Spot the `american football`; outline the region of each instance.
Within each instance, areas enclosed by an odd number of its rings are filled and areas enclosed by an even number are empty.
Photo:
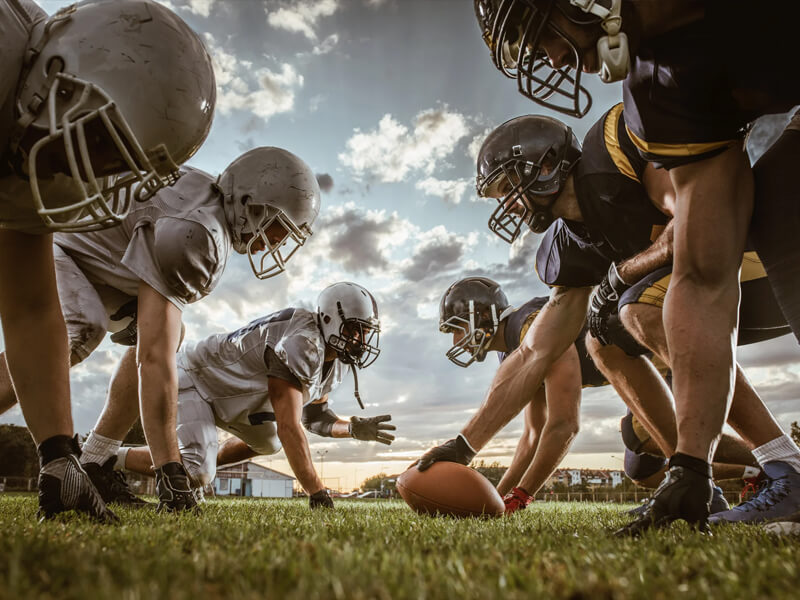
[[[415,466],[404,472],[397,480],[397,491],[410,507],[420,514],[453,516],[462,518],[467,517],[495,517],[502,516],[505,508],[503,500],[489,480],[475,470],[457,463],[449,462],[438,462],[422,473]]]

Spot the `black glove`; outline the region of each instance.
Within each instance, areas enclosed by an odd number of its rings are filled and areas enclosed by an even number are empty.
[[[607,337],[609,317],[616,312],[621,295],[631,287],[621,279],[617,271],[616,265],[612,263],[609,268],[608,272],[591,296],[588,317],[588,325],[592,336],[599,340],[602,345],[606,345],[610,343]]]
[[[436,462],[443,461],[460,463],[467,466],[472,460],[476,453],[468,443],[463,435],[459,434],[456,439],[452,439],[439,446],[432,448],[422,456],[416,464],[417,468],[421,471],[426,470]]]
[[[178,512],[189,511],[199,514],[200,512],[195,495],[191,488],[188,474],[182,464],[177,462],[169,462],[160,467],[155,469],[156,489],[159,500],[157,512]]]
[[[137,317],[138,303],[138,299],[136,298],[128,302],[118,309],[110,318],[113,321],[120,321],[128,317],[132,317],[130,323],[123,329],[114,333],[110,336],[111,341],[117,344],[128,346],[136,346],[138,335]]]
[[[324,488],[309,496],[309,505],[311,509],[325,508],[334,509],[334,504],[328,493],[327,489]]]
[[[350,430],[351,436],[356,439],[366,441],[376,441],[384,444],[389,445],[394,441],[395,436],[385,432],[396,430],[395,426],[386,422],[391,420],[391,415],[380,415],[380,416],[364,418],[355,416],[351,417]]]

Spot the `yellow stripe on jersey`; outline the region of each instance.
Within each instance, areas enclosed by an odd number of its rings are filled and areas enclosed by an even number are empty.
[[[740,282],[748,281],[763,278],[767,276],[764,268],[756,252],[751,251],[744,254],[741,266]]]
[[[714,142],[700,143],[669,144],[652,142],[648,142],[636,136],[626,124],[626,129],[631,139],[636,147],[645,152],[659,156],[675,157],[686,156],[694,156],[720,149],[729,147],[741,142],[737,139]]]
[[[531,313],[526,319],[521,329],[519,340],[520,346],[524,339],[527,332],[533,323],[533,322],[538,315],[541,310],[538,310]]]
[[[623,110],[623,103],[618,103],[609,112],[604,124],[604,137],[607,150],[618,170],[624,175],[637,182],[641,182],[638,177],[630,162],[620,146],[618,135],[618,130],[619,120]]]

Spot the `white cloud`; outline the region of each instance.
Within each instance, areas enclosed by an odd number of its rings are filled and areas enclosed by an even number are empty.
[[[451,204],[460,204],[465,191],[471,186],[472,180],[468,178],[453,180],[442,180],[432,177],[428,177],[417,182],[414,187],[427,195],[438,197]]]
[[[264,67],[253,70],[253,64],[248,61],[242,61],[219,45],[210,33],[205,33],[205,40],[212,57],[218,87],[217,108],[221,113],[226,114],[234,110],[245,110],[266,121],[272,116],[293,110],[297,91],[303,86],[304,79],[290,63],[281,63],[276,70]]]
[[[159,3],[176,12],[179,10],[191,12],[193,14],[204,17],[209,17],[212,9],[217,2],[217,0],[183,0],[179,3],[168,0],[157,0]]]
[[[317,39],[316,27],[319,19],[334,14],[340,5],[336,0],[303,0],[295,2],[282,4],[278,9],[273,11],[267,6],[267,23],[273,27],[295,33],[300,33],[312,41]]]
[[[383,182],[400,182],[412,171],[418,170],[427,175],[433,174],[438,162],[452,153],[458,142],[468,134],[467,118],[462,114],[450,111],[445,107],[440,109],[430,109],[418,113],[411,128],[400,123],[389,114],[382,116],[377,128],[366,133],[356,129],[353,136],[346,142],[346,151],[339,154],[339,160],[352,171],[356,178],[373,178]]]
[[[339,35],[335,33],[325,38],[320,44],[314,47],[312,53],[315,55],[322,55],[330,53],[334,49],[337,44],[339,40]]]

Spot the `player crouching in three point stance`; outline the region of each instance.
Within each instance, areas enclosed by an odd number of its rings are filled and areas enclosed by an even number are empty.
[[[199,37],[174,13],[158,3],[141,0],[99,0],[74,4],[49,17],[31,0],[1,0],[0,5],[0,157],[0,313],[6,345],[0,377],[6,407],[12,384],[40,456],[39,506],[43,518],[74,509],[102,520],[113,519],[80,465],[70,409],[68,340],[57,291],[51,232],[90,232],[120,226],[131,207],[177,181],[179,166],[197,151],[209,132],[216,99],[216,87],[211,60]]]
[[[394,439],[389,415],[367,418],[352,417],[349,422],[338,418],[328,406],[328,395],[340,384],[348,366],[354,371],[369,365],[377,358],[380,327],[376,302],[369,292],[356,284],[344,282],[327,287],[320,295],[316,313],[300,308],[287,308],[256,320],[232,333],[213,335],[177,355],[179,380],[177,434],[181,457],[195,489],[213,482],[217,466],[256,456],[277,453],[283,447],[294,473],[311,498],[311,507],[333,505],[315,471],[303,427],[320,436],[340,438],[347,437],[390,444]],[[113,462],[105,462],[99,489],[107,501],[130,503],[133,495],[112,472]],[[123,448],[118,453],[117,467],[150,474],[152,469],[147,448]],[[135,403],[135,396],[110,396],[105,414],[111,416],[125,412],[124,403]],[[218,447],[217,426],[236,436]],[[131,426],[129,421],[114,426]]]
[[[53,248],[58,292],[69,338],[72,366],[89,357],[111,328],[113,341],[133,348],[125,353],[111,383],[110,395],[139,388],[142,424],[150,446],[162,508],[175,510],[194,506],[175,437],[178,382],[175,357],[182,335],[182,309],[213,292],[222,275],[232,248],[248,255],[257,277],[281,273],[286,261],[309,236],[320,205],[320,192],[314,173],[299,157],[279,148],[254,148],[235,160],[218,179],[191,167],[182,168],[177,183],[134,205],[119,226],[109,230],[55,235]],[[116,450],[140,411],[136,403],[125,405],[125,415],[104,413],[84,445],[80,463],[97,485],[101,467]],[[4,410],[14,403],[14,391],[7,379],[0,377],[0,404]],[[266,251],[259,262],[252,258],[258,251]],[[123,430],[113,425],[117,421],[125,424]]]

